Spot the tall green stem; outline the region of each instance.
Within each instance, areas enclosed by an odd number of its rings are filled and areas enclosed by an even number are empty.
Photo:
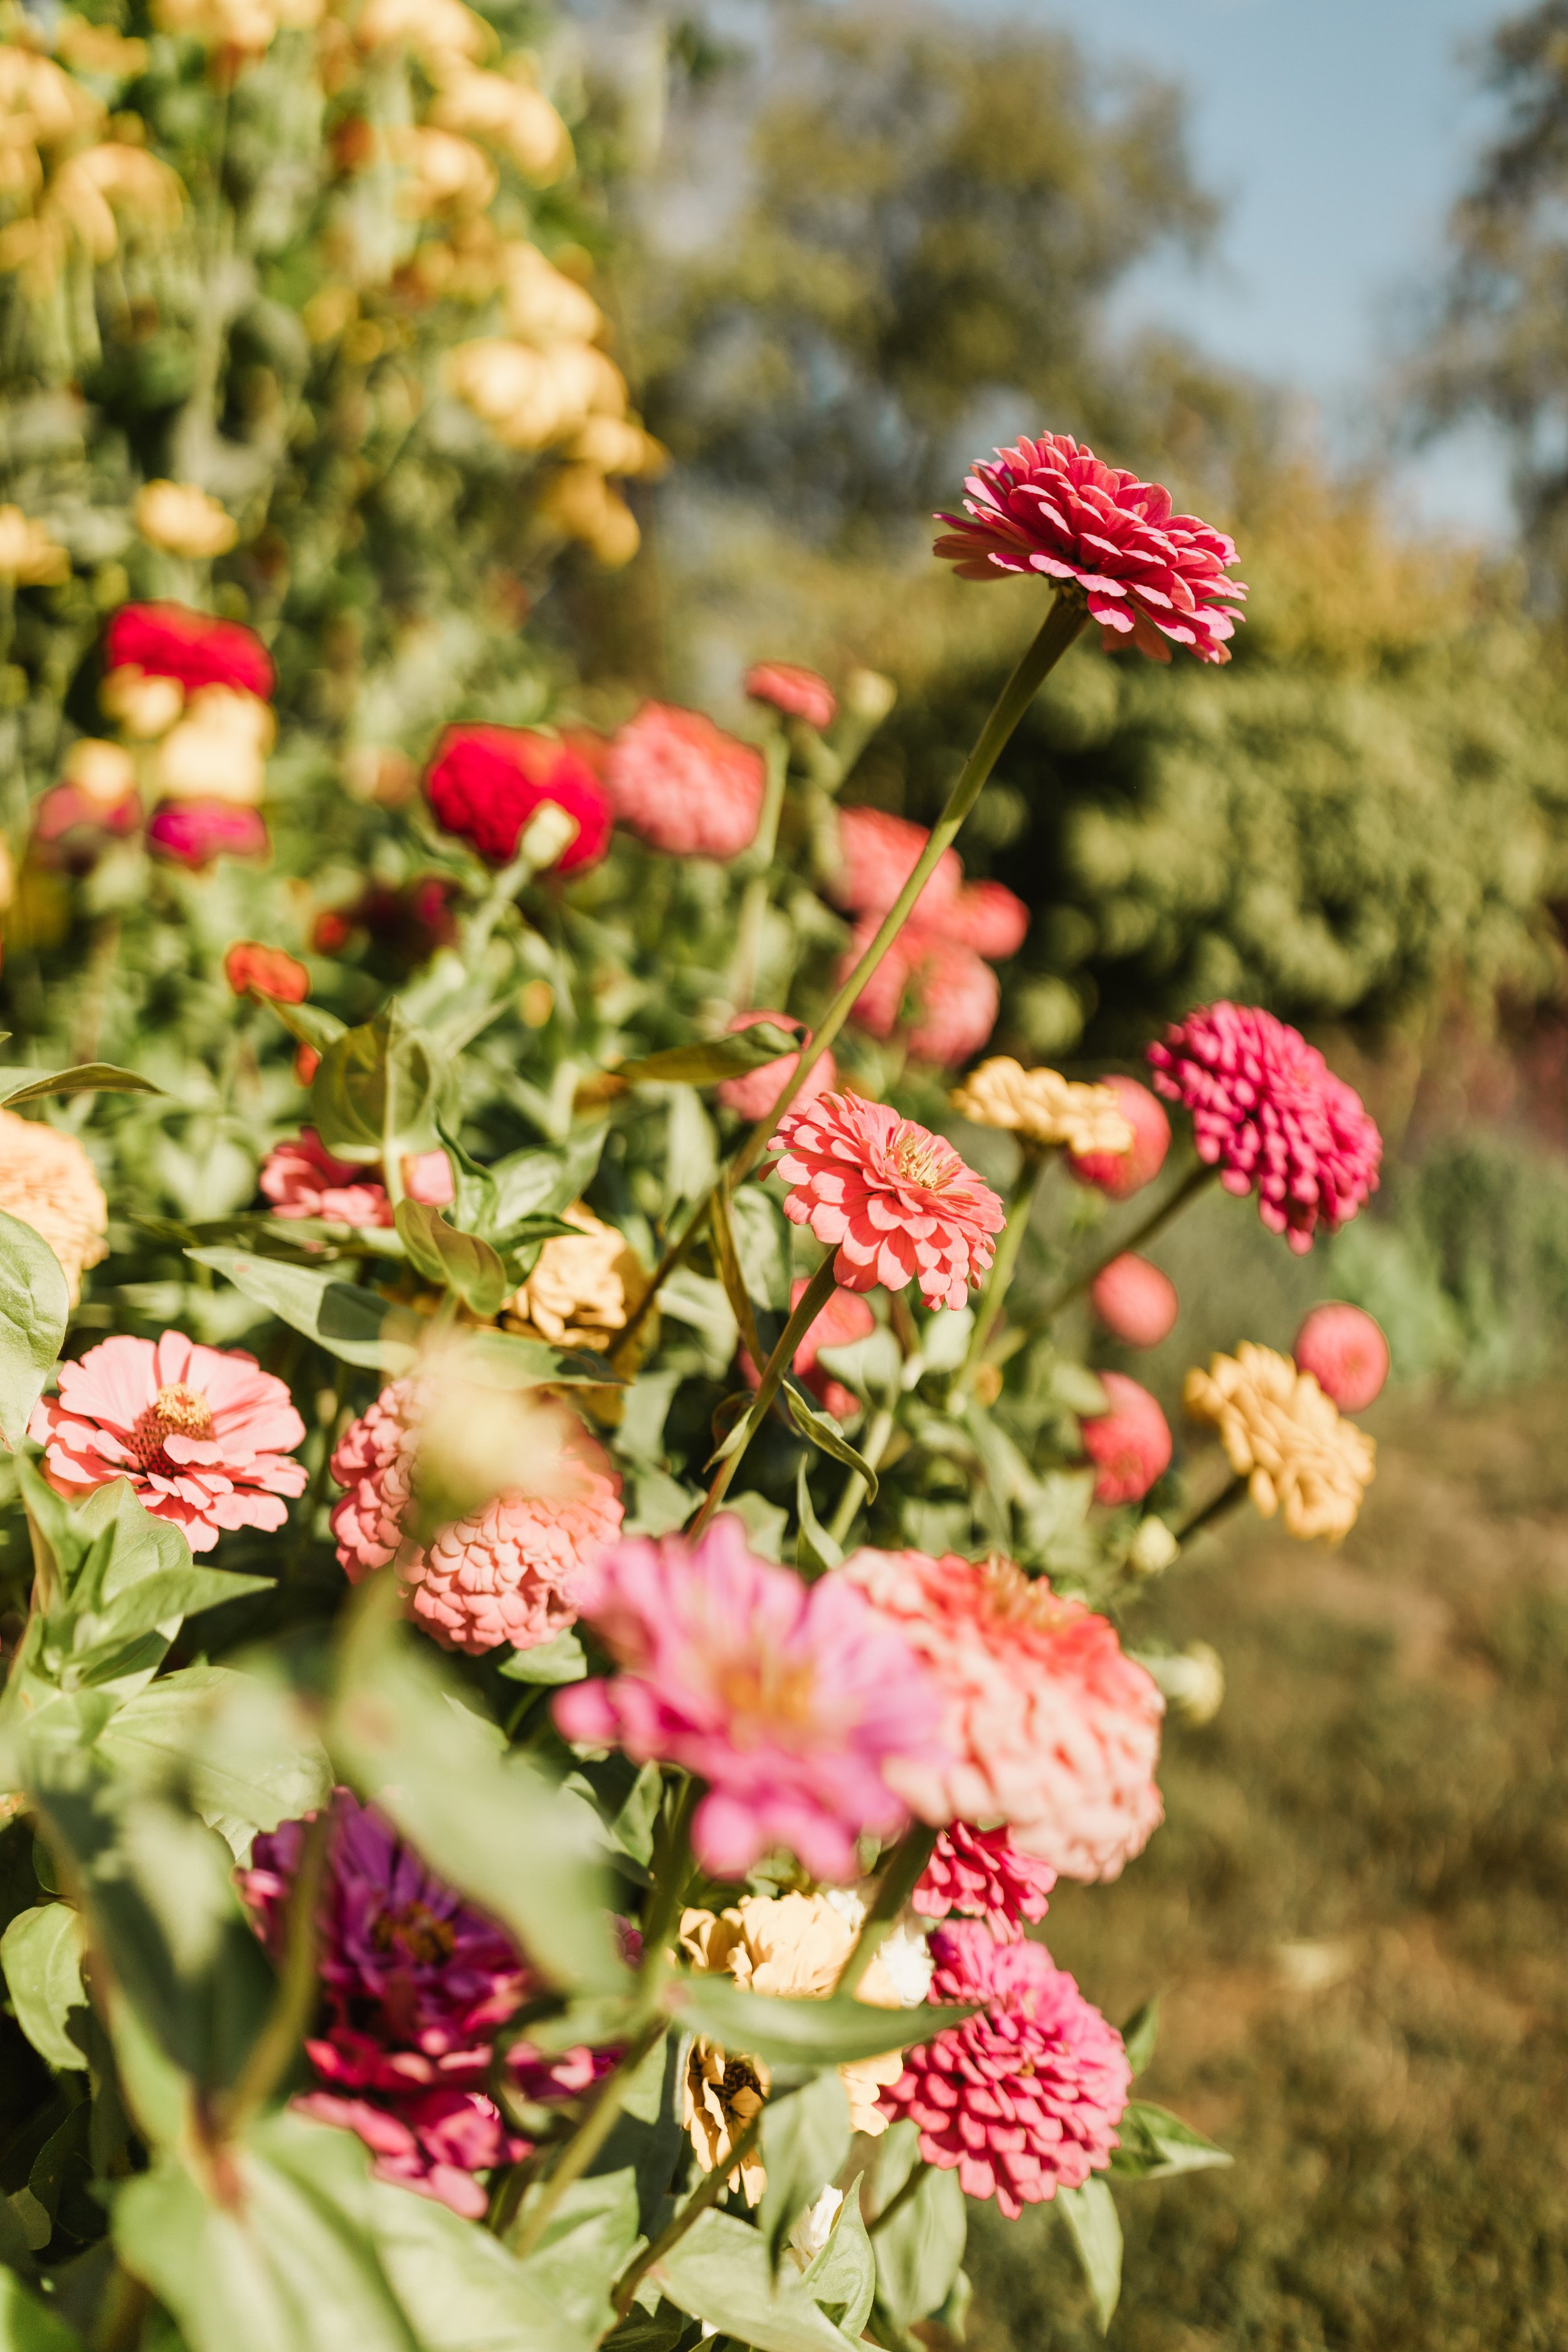
[[[826,1257],[809,1283],[764,1368],[756,1398],[734,1433],[733,1449],[720,1465],[708,1494],[688,1533],[692,1541],[703,1532],[723,1499],[753,1436],[762,1425],[800,1343],[826,1305],[835,1287],[834,1257]]]
[[[703,2212],[712,2206],[760,2137],[763,2111],[758,2110],[731,2146],[728,2158],[714,2165],[664,2230],[626,2269],[616,2290],[615,2305],[617,2320],[624,2320],[629,2312],[643,2277],[685,2236]]]
[[[1123,1238],[1065,1286],[1059,1288],[1038,1314],[1030,1318],[1030,1330],[1043,1329],[1080,1296],[1116,1258],[1144,1246],[1218,1175],[1218,1170],[1201,1161],[1131,1234]]]
[[[608,2137],[622,2107],[634,2074],[658,2040],[668,2031],[668,2019],[660,2014],[648,2021],[628,2046],[618,2064],[600,2084],[582,2121],[531,2206],[526,2209],[510,2239],[510,2250],[520,2262],[536,2249],[567,2189],[583,2176]]]
[[[842,1545],[852,1523],[861,1496],[867,1490],[866,1482],[858,1471],[850,1471],[828,1531],[834,1542]],[[895,1425],[894,1414],[890,1407],[881,1407],[876,1413],[868,1430],[865,1442],[859,1450],[868,1467],[874,1471],[879,1467]]]
[[[1200,1533],[1220,1522],[1247,1494],[1248,1483],[1247,1476],[1238,1474],[1205,1503],[1197,1507],[1181,1525],[1171,1531],[1184,1547]]]
[[[984,1357],[992,1330],[1001,1316],[1025,1236],[1051,1160],[1046,1152],[1026,1147],[1026,1164],[1012,1200],[984,1291],[975,1307],[973,1330],[957,1386],[963,1388],[970,1383]]]

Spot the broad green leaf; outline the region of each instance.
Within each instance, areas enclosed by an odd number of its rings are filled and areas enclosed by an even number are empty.
[[[621,1752],[612,1751],[603,1759],[582,1762],[564,1785],[583,1791],[616,1847],[646,1869],[651,1863],[655,1828],[664,1793],[663,1775],[658,1765],[650,1763],[638,1768]]]
[[[1109,1409],[1105,1390],[1099,1377],[1086,1367],[1065,1358],[1055,1362],[1051,1371],[1050,1389],[1053,1400],[1081,1418],[1101,1415]]]
[[[746,1528],[750,1548],[755,1555],[779,1564],[782,1560],[784,1541],[788,1523],[788,1512],[754,1489],[731,1491],[722,1506],[727,1512],[740,1518]]]
[[[22,1444],[30,1413],[58,1356],[69,1313],[69,1296],[65,1274],[56,1255],[31,1225],[0,1212],[0,1437],[13,1452]]]
[[[1134,2077],[1145,2072],[1155,2053],[1159,2026],[1159,1996],[1153,1996],[1128,2019],[1121,2031],[1129,2063]]]
[[[607,2332],[615,2320],[609,2290],[635,2249],[642,2242],[636,2171],[628,2165],[574,2182],[556,2205],[539,2244],[520,2265],[521,2275],[593,2342]],[[527,2229],[531,2205],[541,2192],[536,2189],[520,2210],[517,2227]]]
[[[496,1190],[493,1238],[502,1244],[513,1227],[529,1215],[558,1213],[574,1204],[595,1175],[608,1129],[601,1124],[572,1136],[561,1150],[524,1150],[495,1163],[489,1171]]]
[[[879,1325],[861,1339],[820,1350],[818,1360],[828,1372],[864,1397],[889,1397],[898,1390],[903,1370],[903,1358],[893,1332]]]
[[[738,1260],[749,1297],[775,1313],[788,1314],[792,1288],[790,1229],[780,1207],[759,1182],[745,1183],[729,1196],[729,1214]]]
[[[642,1060],[620,1065],[614,1076],[630,1085],[676,1083],[704,1086],[743,1074],[800,1050],[800,1037],[764,1022],[707,1042],[662,1051]]]
[[[88,2005],[81,1976],[80,1923],[77,1912],[64,1902],[55,1902],[24,1912],[10,1923],[0,1940],[0,1963],[18,2024],[29,2042],[50,2066],[62,2071],[85,2069],[87,2058],[65,2029],[68,2011]]]
[[[1233,2158],[1165,2109],[1146,2102],[1131,2102],[1119,2126],[1120,2147],[1111,2155],[1110,2170],[1116,2177],[1131,2179],[1159,2179],[1190,2171],[1229,2167]]]
[[[877,1474],[845,1436],[837,1420],[810,1402],[791,1378],[785,1378],[780,1390],[795,1429],[816,1448],[858,1474],[865,1483],[868,1501],[874,1501],[878,1491]]]
[[[269,1832],[320,1807],[331,1794],[331,1773],[325,1751],[286,1695],[231,1668],[197,1664],[156,1681],[123,1703],[98,1740],[99,1751],[143,1787],[184,1780],[196,1811],[238,1855],[258,1832]]]
[[[23,2284],[10,2269],[0,2270],[0,2352],[82,2352],[82,2339]]]
[[[265,1002],[285,1028],[301,1043],[322,1054],[346,1034],[346,1024],[335,1014],[309,1002],[292,1005],[269,997]]]
[[[164,1090],[139,1074],[107,1063],[93,1062],[45,1072],[16,1067],[0,1067],[0,1104],[15,1105],[52,1096],[64,1096],[85,1092],[113,1092],[157,1095]]]
[[[928,1317],[920,1328],[920,1352],[924,1368],[936,1372],[957,1370],[966,1359],[973,1326],[973,1309],[966,1307],[956,1310],[938,1309]]]
[[[921,2160],[916,2128],[907,2121],[899,2121],[876,2145],[872,2159],[873,2225],[869,2233],[878,2270],[878,2299],[899,2327],[905,2328],[938,2309],[948,2295],[963,2256],[968,2212],[955,2171],[923,2165],[918,2189],[883,2227],[875,2226],[875,2215],[886,2210]]]
[[[777,2273],[793,2223],[840,2171],[849,2149],[850,2129],[847,2098],[837,2071],[826,2071],[787,2096],[771,2098],[763,2110],[761,2153],[767,2175],[760,2216],[761,2232],[772,2269]]]
[[[828,2318],[792,2264],[772,2276],[762,2234],[736,2219],[710,2210],[652,2269],[649,2275],[669,2300],[716,2331],[760,2352],[845,2352],[849,2340]]]
[[[409,1026],[395,999],[372,1021],[346,1032],[326,1047],[310,1088],[312,1120],[327,1151],[363,1166],[433,1146],[437,1072],[428,1043]]]
[[[501,1259],[487,1241],[475,1234],[456,1230],[431,1204],[405,1198],[397,1203],[395,1226],[416,1269],[454,1291],[477,1316],[494,1316],[513,1287]]]
[[[713,1189],[709,1206],[709,1223],[714,1258],[725,1294],[735,1318],[741,1342],[759,1371],[768,1357],[757,1331],[752,1304],[742,1276],[727,1207],[725,1187],[721,1183]]]
[[[380,2264],[417,2339],[420,2352],[589,2352],[594,2338],[545,2293],[542,2276],[531,2276],[490,2233],[428,2198],[413,2195],[399,2186],[372,2179],[364,2183],[363,2208],[341,2188],[334,2196],[352,2225],[363,2211]],[[329,2352],[361,2352],[353,2337],[339,2337]],[[353,2136],[325,2127],[312,2127],[321,2137],[342,2141]],[[282,2116],[265,2127],[275,2144],[279,2126],[300,2119]],[[321,2150],[313,2147],[308,2152],[312,2174],[321,2170]],[[356,2174],[365,2160],[362,2150],[355,2158]],[[292,2164],[298,2177],[303,2168],[297,2155]]]
[[[681,1266],[668,1276],[659,1295],[660,1313],[690,1326],[698,1334],[710,1377],[721,1378],[734,1358],[739,1335],[736,1318],[721,1283]]]
[[[345,1281],[331,1269],[309,1267],[221,1247],[189,1248],[184,1255],[223,1275],[248,1297],[341,1359],[356,1366],[399,1375],[412,1368],[423,1329],[416,1317],[392,1307],[373,1290]]]
[[[719,2042],[728,2052],[759,2056],[771,2064],[830,2067],[883,2054],[928,2040],[973,2015],[973,2008],[928,2004],[910,2010],[893,2010],[833,1995],[820,2000],[774,1997],[750,1992],[721,1975],[692,1975],[674,1979],[666,1997],[670,2011],[682,2023]]]
[[[1123,2238],[1112,2194],[1103,2179],[1090,2176],[1079,2189],[1058,2188],[1055,2203],[1069,2231],[1092,2302],[1100,2334],[1106,2334],[1120,2298]]]
[[[453,1222],[464,1231],[489,1235],[494,1230],[498,1189],[490,1171],[471,1157],[457,1134],[437,1111],[435,1118],[436,1130],[452,1168],[454,1184]]]
[[[586,1659],[580,1638],[567,1630],[548,1642],[527,1650],[510,1652],[498,1670],[505,1679],[538,1685],[562,1685],[583,1679],[587,1673]]]
[[[809,1576],[819,1576],[840,1565],[844,1557],[843,1548],[818,1521],[811,1498],[805,1458],[797,1465],[796,1499],[798,1528],[796,1549],[796,1567]]]
[[[826,2242],[804,2273],[807,2289],[846,2335],[855,2339],[862,2335],[873,2304],[877,2284],[876,2259],[865,2224],[860,2201],[860,2181],[858,2176],[847,2191]]]
[[[650,2237],[658,2224],[678,2163],[688,2141],[680,2119],[679,2072],[682,2052],[680,2037],[672,2032],[648,2053],[633,2076],[611,2134],[590,2169],[591,2177],[631,2168],[636,2185],[640,2234]]]

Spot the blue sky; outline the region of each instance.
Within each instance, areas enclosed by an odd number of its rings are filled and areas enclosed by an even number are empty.
[[[1190,95],[1193,149],[1200,179],[1228,205],[1215,255],[1194,272],[1180,256],[1165,256],[1142,272],[1124,298],[1126,316],[1176,320],[1215,353],[1302,387],[1318,402],[1329,450],[1352,462],[1373,446],[1376,404],[1423,296],[1441,270],[1443,221],[1493,116],[1463,55],[1526,0],[1095,0],[1091,8],[1047,0],[948,0],[956,15],[1007,15],[1069,28],[1095,57],[1142,63],[1182,82]],[[1489,435],[1468,430],[1403,468],[1425,520],[1491,534],[1507,527],[1506,465]]]

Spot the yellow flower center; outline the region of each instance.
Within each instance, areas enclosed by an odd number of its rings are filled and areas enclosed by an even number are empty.
[[[165,1476],[173,1475],[177,1467],[166,1454],[164,1442],[171,1434],[203,1441],[212,1438],[214,1428],[212,1411],[206,1396],[182,1381],[161,1386],[153,1403],[139,1415],[132,1430],[131,1447],[142,1469]]]
[[[945,1181],[944,1149],[936,1138],[911,1133],[900,1139],[892,1153],[893,1163],[898,1173],[910,1182],[930,1190],[940,1190]]]

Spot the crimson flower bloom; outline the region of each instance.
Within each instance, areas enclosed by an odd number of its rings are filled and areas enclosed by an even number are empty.
[[[674,856],[699,856],[727,861],[741,854],[755,837],[764,793],[765,764],[760,751],[724,732],[703,715],[687,709],[650,701],[612,739],[605,769],[616,817],[651,846]]]
[[[288,1517],[283,1499],[303,1494],[309,1477],[304,1465],[289,1457],[306,1434],[284,1382],[261,1370],[249,1354],[197,1346],[177,1331],[166,1331],[156,1343],[127,1336],[110,1338],[60,1368],[58,1400],[44,1398],[34,1408],[27,1433],[45,1449],[44,1473],[56,1490],[72,1500],[111,1480],[126,1478],[148,1512],[182,1528],[194,1552],[210,1551],[222,1533],[242,1528],[279,1528]]]
[[[1089,1300],[1103,1324],[1115,1336],[1131,1347],[1149,1348],[1158,1345],[1173,1328],[1179,1312],[1178,1294],[1168,1276],[1146,1259],[1126,1252],[1105,1265],[1090,1283]]]
[[[1169,491],[1105,465],[1068,436],[1047,435],[994,453],[994,464],[978,463],[967,481],[963,515],[939,514],[953,530],[936,540],[935,553],[953,562],[961,577],[984,581],[1006,572],[1039,573],[1082,595],[1109,650],[1125,637],[1149,656],[1168,663],[1171,644],[1184,646],[1205,663],[1226,662],[1245,586],[1225,576],[1237,556],[1232,539],[1194,517],[1174,514]]]
[[[310,975],[304,965],[286,951],[252,941],[236,941],[226,952],[223,970],[229,987],[237,997],[248,993],[292,1005],[305,1002],[310,993]]]
[[[1098,1082],[1115,1092],[1118,1108],[1133,1129],[1133,1146],[1128,1153],[1101,1152],[1065,1158],[1068,1171],[1079,1182],[1092,1186],[1115,1200],[1126,1199],[1150,1182],[1163,1166],[1168,1151],[1171,1133],[1169,1119],[1160,1101],[1144,1087],[1126,1074],[1113,1073]]]
[[[981,1830],[957,1821],[941,1832],[927,1866],[911,1896],[911,1908],[921,1916],[941,1920],[955,1915],[984,1919],[999,1941],[1016,1941],[1023,1934],[1022,1921],[1037,1922],[1045,1916],[1058,1874],[1050,1865],[1016,1847],[1005,1827]]]
[[[1291,1353],[1300,1370],[1312,1374],[1325,1395],[1343,1412],[1357,1412],[1370,1405],[1381,1392],[1390,1371],[1390,1353],[1386,1338],[1373,1317],[1346,1302],[1325,1302],[1310,1310],[1299,1332]]]
[[[620,1745],[634,1760],[678,1762],[708,1785],[693,1821],[693,1847],[702,1867],[721,1879],[738,1879],[767,1853],[784,1847],[816,1878],[841,1884],[856,1875],[858,1838],[895,1832],[908,1816],[883,1773],[892,1759],[927,1758],[936,1745],[937,1697],[900,1633],[879,1620],[847,1581],[832,1576],[808,1587],[794,1573],[754,1558],[740,1518],[721,1513],[694,1547],[680,1538],[624,1540],[583,1582],[580,1610],[623,1670],[614,1679],[571,1685],[553,1700],[555,1721],[567,1739],[599,1747]]]
[[[233,805],[220,800],[195,800],[161,803],[147,826],[147,845],[172,861],[197,869],[207,867],[221,856],[251,857],[266,856],[270,845],[265,822],[256,808]]]
[[[527,730],[481,725],[451,727],[442,735],[426,780],[426,793],[437,822],[495,866],[504,865],[517,855],[520,841],[541,807],[548,803],[562,811],[576,830],[552,863],[552,870],[565,877],[599,863],[606,853],[612,833],[608,799],[596,775],[578,753],[560,739]]]
[[[1005,1218],[1003,1203],[945,1140],[889,1108],[849,1094],[826,1094],[785,1114],[768,1148],[782,1154],[773,1170],[790,1187],[783,1207],[791,1223],[809,1226],[820,1243],[837,1249],[835,1276],[847,1290],[902,1289],[917,1279],[927,1306],[960,1308],[990,1267]]]
[[[746,674],[743,686],[749,697],[798,719],[820,731],[831,725],[837,714],[837,701],[826,681],[809,668],[787,663],[769,662],[753,666]]]
[[[853,1292],[836,1288],[810,1327],[793,1357],[792,1369],[796,1376],[817,1398],[826,1410],[843,1423],[860,1411],[859,1399],[817,1362],[820,1349],[846,1347],[866,1337],[875,1328],[875,1318],[864,1298]],[[760,1389],[762,1372],[743,1348],[737,1360],[743,1378],[752,1390]],[[809,1284],[804,1276],[792,1284],[791,1310],[798,1306]]]
[[[1377,1185],[1383,1139],[1355,1091],[1329,1069],[1321,1054],[1292,1028],[1266,1011],[1222,1002],[1194,1011],[1146,1050],[1159,1093],[1190,1109],[1199,1158],[1218,1169],[1225,1190],[1239,1197],[1257,1190],[1260,1220],[1300,1255],[1310,1249],[1320,1218],[1331,1233],[1353,1217]]]
[[[976,2015],[906,2053],[904,2074],[881,2098],[884,2113],[916,2123],[923,2159],[957,2173],[963,2193],[981,2200],[994,2196],[1004,2217],[1016,2220],[1024,2205],[1049,2200],[1060,2187],[1076,2188],[1108,2165],[1131,2091],[1131,2071],[1120,2036],[1037,1941],[998,1941],[983,1922],[965,1920],[934,1931],[930,1942],[935,1965],[930,1998],[934,2001],[984,2004]]]
[[[1080,1425],[1084,1452],[1098,1468],[1094,1499],[1112,1506],[1140,1501],[1169,1467],[1173,1447],[1169,1426],[1156,1400],[1136,1381],[1124,1374],[1110,1370],[1099,1375],[1110,1407],[1105,1413],[1084,1418]]]
[[[799,1054],[789,1054],[721,1083],[715,1088],[718,1101],[744,1120],[761,1119],[772,1109],[798,1065]],[[801,1034],[804,1045],[809,1045],[810,1035],[802,1023],[789,1015],[773,1011],[753,1011],[738,1013],[726,1025],[731,1034],[764,1023]],[[812,1069],[797,1101],[808,1101],[836,1087],[837,1065],[830,1050],[825,1053]]]
[[[152,603],[121,606],[109,623],[103,646],[106,668],[132,667],[146,675],[174,679],[190,694],[214,685],[238,689],[266,701],[273,692],[276,674],[269,655],[255,633],[240,624],[212,618],[175,603]]]

